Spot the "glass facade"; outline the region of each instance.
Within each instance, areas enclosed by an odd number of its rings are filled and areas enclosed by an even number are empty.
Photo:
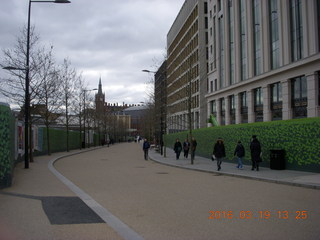
[[[225,100],[226,99],[222,98],[220,100],[220,111],[221,121],[221,125],[225,125]]]
[[[258,122],[262,122],[263,120],[263,93],[262,88],[258,88],[254,90],[254,103],[255,121]]]
[[[261,74],[261,9],[260,11],[261,5],[261,0],[253,0],[253,19],[254,39],[254,74],[257,75]]]
[[[241,111],[240,109],[241,113],[241,123],[247,123],[248,121],[248,111],[247,96],[247,92],[244,92],[240,93],[240,97]]]
[[[229,96],[229,104],[230,120],[230,124],[235,124],[236,122],[236,108],[235,97],[236,96],[233,95]]]
[[[219,31],[220,39],[219,44],[220,48],[219,50],[220,56],[219,63],[219,69],[220,75],[219,73],[220,79],[220,89],[224,88],[224,54],[224,24],[223,17],[220,17],[218,21],[219,21]]]
[[[307,105],[308,101],[307,96],[307,80],[305,76],[295,77],[291,82],[292,84],[292,102],[293,114],[293,118],[300,118],[307,117]]]
[[[271,106],[272,116],[272,120],[282,120],[282,87],[281,83],[276,83],[271,85]]]
[[[270,39],[271,59],[271,69],[275,69],[279,67],[280,63],[279,62],[279,27],[278,8],[278,0],[270,0],[269,4],[269,8],[270,28]]]
[[[229,62],[230,68],[229,72],[230,76],[230,85],[233,85],[235,82],[235,56],[234,41],[235,43],[234,34],[234,9],[232,0],[229,0],[228,17],[229,15],[229,51],[230,49],[229,56]]]
[[[247,50],[246,31],[246,13],[245,8],[246,0],[240,0],[240,38],[241,40],[240,45],[241,63],[241,79],[242,81],[246,79],[247,79]]]
[[[301,0],[290,0],[290,21],[291,41],[291,58],[292,62],[296,61],[302,58],[303,56],[303,27],[302,23],[301,4]]]

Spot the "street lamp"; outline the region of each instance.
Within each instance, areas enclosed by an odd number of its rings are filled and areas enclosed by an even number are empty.
[[[156,74],[156,72],[154,71],[146,70],[142,70],[142,72],[152,73]]]
[[[84,95],[84,111],[83,109],[84,117],[84,129],[83,144],[83,148],[86,148],[86,132],[85,127],[86,123],[85,120],[86,112],[85,114],[86,106],[85,108],[86,104],[85,101],[86,92],[91,91],[99,90],[96,88],[92,89],[89,90],[85,89],[82,90]]]
[[[49,2],[56,3],[70,3],[70,1],[65,0],[45,1],[37,1],[29,0],[28,16],[27,31],[27,37],[26,58],[26,65],[25,69],[26,73],[25,80],[25,168],[29,168],[28,148],[29,144],[29,130],[29,107],[30,102],[29,89],[29,85],[30,81],[29,77],[29,73],[30,43],[30,25],[31,5],[33,3],[45,3]]]
[[[161,70],[160,71],[161,68],[158,69],[160,70],[156,71],[147,70],[145,69],[141,71],[143,72],[150,73],[154,74],[155,81],[155,92],[156,91],[157,82],[157,81],[161,80],[160,107],[160,154],[163,155],[166,157],[166,147],[164,146],[163,139],[164,132],[166,128],[166,116],[162,116],[166,114],[166,101],[163,100],[164,95],[166,97],[164,92],[164,87],[166,87],[164,80],[166,78],[166,74],[165,71]],[[155,105],[157,108],[157,99],[156,99],[155,100]],[[155,93],[155,99],[157,94]]]

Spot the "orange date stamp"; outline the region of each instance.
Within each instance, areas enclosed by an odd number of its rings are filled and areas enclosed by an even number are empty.
[[[266,220],[271,219],[289,219],[302,220],[306,220],[308,217],[308,211],[304,210],[290,211],[284,210],[280,210],[272,211],[266,210],[252,211],[244,210],[236,212],[234,211],[216,211],[210,210],[209,213],[209,219],[217,219],[215,220],[224,219],[241,219],[245,220],[256,219]]]

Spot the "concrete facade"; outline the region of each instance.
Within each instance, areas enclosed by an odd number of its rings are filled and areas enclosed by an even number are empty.
[[[167,128],[168,132],[173,132],[185,130],[189,128],[191,123],[192,128],[204,127],[206,124],[207,112],[205,95],[207,91],[207,44],[208,40],[207,35],[207,14],[208,10],[207,5],[207,1],[201,0],[189,0],[184,3],[167,36],[167,47],[168,51],[167,68]]]
[[[188,129],[190,121],[193,129],[211,126],[207,121],[212,113],[220,125],[224,125],[279,120],[320,116],[320,25],[320,0],[198,0],[187,0],[183,5],[167,36],[168,59],[167,64],[167,132],[176,132]]]
[[[208,91],[206,95],[208,117],[212,114],[216,117],[220,125],[226,125],[250,122],[267,121],[320,116],[319,94],[320,56],[319,29],[319,16],[320,0],[289,0],[285,1],[275,0],[254,0],[250,1],[242,0],[230,0],[226,1],[218,0],[208,0],[209,16],[209,56]]]

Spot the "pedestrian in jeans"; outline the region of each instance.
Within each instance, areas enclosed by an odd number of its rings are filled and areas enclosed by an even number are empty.
[[[176,160],[178,160],[180,156],[180,154],[182,150],[182,145],[178,138],[177,137],[176,142],[174,146],[174,151],[176,154]]]
[[[145,160],[148,160],[148,151],[150,147],[150,145],[148,141],[146,140],[148,139],[145,139],[143,145],[144,156]]]
[[[234,152],[234,156],[237,156],[238,163],[237,168],[239,169],[243,169],[242,159],[245,155],[245,151],[244,147],[241,142],[240,140],[239,140]]]
[[[222,138],[218,138],[218,139],[215,145],[214,144],[213,155],[215,155],[215,157],[217,161],[217,165],[218,169],[216,170],[220,171],[221,169],[221,165],[222,161],[226,155],[225,152],[225,147],[223,141],[223,139]]]

